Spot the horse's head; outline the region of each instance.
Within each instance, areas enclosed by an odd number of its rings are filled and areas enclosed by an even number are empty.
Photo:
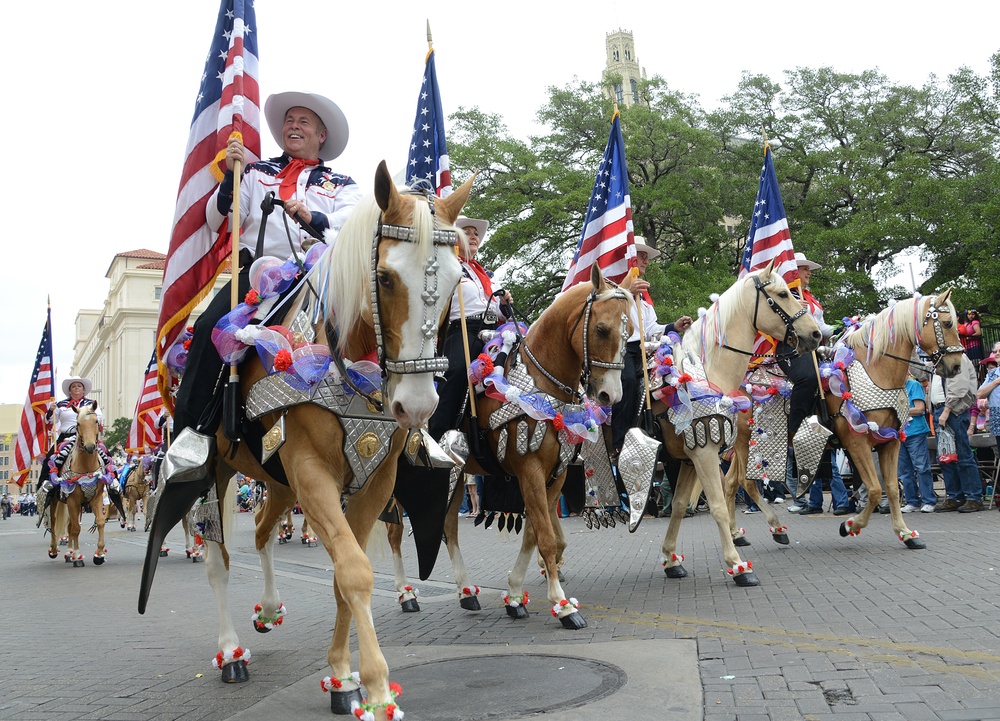
[[[793,295],[772,261],[764,269],[748,275],[743,284],[744,302],[746,302],[749,294],[753,293],[753,326],[759,332],[776,338],[795,348],[800,354],[811,352],[819,346],[822,340],[822,334],[817,324],[798,300]],[[762,302],[766,304],[767,308],[760,307]]]
[[[402,428],[422,427],[438,405],[432,375],[446,369],[447,359],[435,358],[438,332],[447,316],[453,293],[460,279],[461,269],[455,251],[459,232],[452,226],[471,192],[472,178],[445,199],[418,193],[399,193],[383,160],[376,172],[375,200],[382,213],[374,230],[371,289],[368,306],[385,377],[390,411]]]
[[[609,406],[618,402],[622,396],[621,374],[623,367],[626,341],[633,331],[629,313],[630,293],[604,279],[596,261],[591,270],[591,283],[579,283],[564,294],[571,309],[579,308],[579,312],[572,312],[567,318],[570,347],[575,351],[577,357],[576,368],[582,368],[581,380],[587,396],[601,404]],[[532,345],[563,342],[556,336],[547,339],[536,334],[532,339]]]
[[[944,378],[951,378],[958,374],[961,367],[961,359],[964,349],[959,339],[956,311],[950,299],[951,288],[934,298],[928,297],[921,300],[922,319],[918,324],[919,330],[918,343],[923,352],[928,355],[935,367],[935,371]]]
[[[96,412],[96,408],[91,406],[80,408],[73,406],[73,410],[77,415],[77,444],[83,451],[89,455],[95,453],[101,428],[99,418]]]

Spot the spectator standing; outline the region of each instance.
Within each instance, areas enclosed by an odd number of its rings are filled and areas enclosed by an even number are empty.
[[[994,436],[997,447],[996,453],[1000,453],[1000,367],[995,353],[986,358],[983,365],[987,368],[986,379],[977,392],[977,398],[986,399],[989,410],[989,432]]]
[[[971,308],[964,313],[960,319],[959,329],[960,339],[967,355],[981,377],[980,365],[985,355],[983,343],[980,317],[977,309]]]
[[[978,384],[975,368],[967,356],[963,354],[959,374],[945,381],[936,375],[932,379],[931,394],[932,410],[935,427],[947,426],[954,433],[958,462],[940,464],[945,484],[947,499],[936,507],[937,512],[958,511],[964,513],[983,511],[982,487],[976,459],[973,453],[967,431],[971,416],[970,409],[975,402]]]
[[[926,396],[923,388],[911,373],[907,380],[905,387],[909,402],[909,416],[903,428],[905,440],[901,441],[898,462],[898,475],[903,485],[906,504],[901,510],[905,513],[917,511],[928,513],[936,511],[936,498],[933,488],[933,480],[928,443],[930,429],[927,418]]]

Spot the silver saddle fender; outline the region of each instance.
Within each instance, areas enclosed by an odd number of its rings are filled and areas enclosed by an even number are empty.
[[[204,479],[208,473],[208,463],[215,449],[215,438],[198,432],[187,426],[172,441],[163,459],[161,474],[164,482],[172,483],[198,481]]]
[[[821,424],[815,414],[805,418],[793,437],[792,443],[797,469],[797,482],[796,497],[802,496],[808,491],[814,480],[828,440],[833,433]]]
[[[618,460],[617,467],[629,498],[629,532],[635,532],[641,522],[650,493],[658,455],[661,443],[645,434],[638,428],[631,428],[626,434]]]

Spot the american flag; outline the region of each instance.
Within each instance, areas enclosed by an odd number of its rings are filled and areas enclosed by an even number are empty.
[[[226,267],[231,248],[228,229],[225,225],[218,233],[210,231],[205,220],[206,205],[222,176],[225,146],[232,133],[241,133],[249,162],[260,157],[260,113],[256,24],[252,0],[222,0],[217,22],[198,92],[175,209],[174,221],[165,269],[157,331],[158,383],[161,394],[169,402],[170,376],[164,364],[164,356],[185,326],[185,322],[197,304],[210,293],[217,275]]]
[[[739,278],[745,277],[748,273],[759,271],[774,259],[776,268],[790,288],[797,291],[801,286],[788,224],[774,168],[770,146],[765,143],[765,155],[747,241],[742,257]],[[777,347],[776,339],[764,334],[758,334],[754,345],[753,356],[749,365],[753,367],[761,363],[764,355],[774,353]]]
[[[142,387],[137,401],[128,437],[126,451],[140,453],[154,448],[162,442],[162,433],[158,423],[163,407],[163,402],[158,387],[156,354],[155,349],[144,374]]]
[[[580,282],[589,281],[592,264],[596,261],[605,277],[615,282],[622,282],[630,268],[637,266],[624,146],[620,125],[620,115],[616,110],[607,145],[597,172],[581,238],[561,289],[565,290]]]
[[[746,245],[742,256],[739,277],[743,278],[747,273],[759,271],[774,259],[778,270],[790,288],[798,288],[801,284],[798,273],[788,224],[774,168],[770,146],[765,144],[765,157],[759,181],[759,186]]]
[[[14,481],[20,486],[24,485],[34,459],[43,454],[47,450],[49,430],[45,417],[48,405],[54,401],[54,386],[52,366],[51,314],[50,308],[38,349],[26,400],[22,411],[15,449],[15,464]]]
[[[424,181],[433,185],[436,194],[440,197],[447,197],[452,191],[449,161],[444,129],[444,115],[436,75],[433,47],[427,53],[422,84],[418,100],[417,109],[405,173],[406,184],[412,187]]]

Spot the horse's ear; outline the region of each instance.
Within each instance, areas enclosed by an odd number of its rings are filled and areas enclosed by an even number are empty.
[[[78,415],[79,415],[79,411],[78,407],[74,405],[70,405],[70,407],[75,414]]]
[[[950,287],[946,290],[935,299],[935,305],[939,306],[946,304],[949,300],[953,290],[954,289]]]
[[[760,275],[761,279],[765,279],[771,276],[774,272],[776,259],[772,259],[762,271]]]
[[[599,293],[604,291],[608,286],[600,270],[599,264],[596,260],[592,265],[591,270],[591,282],[595,290]]]
[[[376,171],[374,186],[374,193],[377,204],[384,213],[392,205],[399,202],[399,194],[388,170],[385,160],[382,160]]]
[[[633,281],[636,276],[632,268],[630,268],[626,274],[624,278],[618,285],[622,288],[631,291],[631,288]]]
[[[446,198],[443,198],[436,201],[436,212],[449,224],[453,224],[460,214],[470,195],[475,178],[479,175],[477,170],[470,178]]]

